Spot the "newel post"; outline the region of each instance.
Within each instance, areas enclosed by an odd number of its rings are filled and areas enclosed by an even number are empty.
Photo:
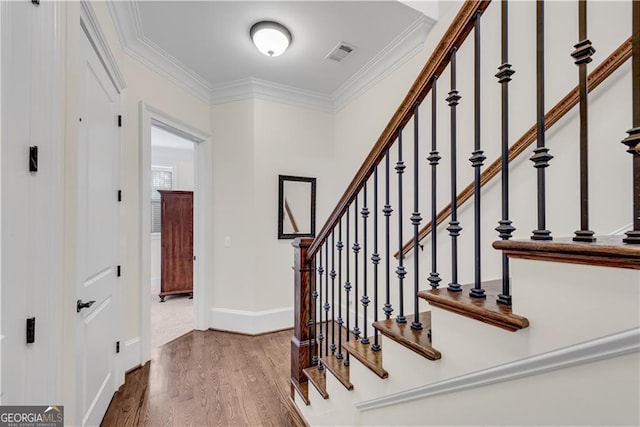
[[[291,372],[292,396],[293,398],[294,388],[298,388],[299,384],[308,382],[302,370],[311,366],[312,345],[315,345],[315,338],[312,334],[312,330],[309,324],[312,279],[313,269],[311,264],[307,260],[307,252],[314,239],[309,238],[296,238],[291,245],[295,248],[294,258],[294,334],[291,340]]]

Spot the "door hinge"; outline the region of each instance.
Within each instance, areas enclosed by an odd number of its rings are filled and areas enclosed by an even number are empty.
[[[121,277],[121,265],[118,265],[117,268],[117,277]]]
[[[117,193],[117,200],[118,202],[122,202],[122,190],[118,190]]]
[[[35,317],[31,317],[26,319],[26,342],[27,344],[34,343],[35,341]]]
[[[122,115],[118,115],[118,127],[122,127]]]
[[[116,344],[116,353],[119,353],[120,351],[120,341],[117,341]]]
[[[29,172],[37,172],[38,170],[38,146],[30,146],[29,149]]]

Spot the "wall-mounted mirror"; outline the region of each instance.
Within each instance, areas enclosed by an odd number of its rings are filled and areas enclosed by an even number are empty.
[[[315,237],[315,225],[316,179],[312,178],[282,175],[279,175],[278,230],[278,239],[292,239],[298,237]]]

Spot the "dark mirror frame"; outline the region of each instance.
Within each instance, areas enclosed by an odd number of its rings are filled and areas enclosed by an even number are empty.
[[[278,208],[278,239],[293,239],[299,237],[315,237],[316,219],[316,178],[283,175],[279,175],[279,185]],[[310,233],[284,233],[283,228],[284,230],[284,183],[287,181],[302,182],[307,182],[311,184],[310,229]]]

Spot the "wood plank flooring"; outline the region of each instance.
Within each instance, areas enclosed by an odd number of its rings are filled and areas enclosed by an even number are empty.
[[[289,330],[254,337],[210,330],[206,331],[193,331],[153,351],[151,362],[138,369],[127,374],[125,383],[115,395],[101,425],[110,426],[305,426],[290,398],[290,339],[293,331]]]

